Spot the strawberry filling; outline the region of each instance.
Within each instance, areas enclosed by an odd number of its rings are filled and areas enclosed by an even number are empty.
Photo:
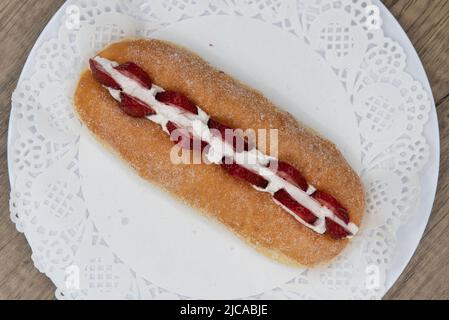
[[[351,235],[348,231],[347,231],[341,226],[335,222],[328,218],[325,218],[326,228],[326,233],[330,235],[333,239],[337,240],[345,238]]]
[[[268,181],[256,173],[235,163],[236,162],[226,161],[225,158],[221,165],[229,174],[237,178],[244,180],[257,187],[264,189],[268,186]]]
[[[168,120],[166,127],[173,142],[184,149],[193,150],[203,149],[209,144],[193,136],[186,128],[179,127],[174,123]],[[223,158],[221,166],[232,176],[244,180],[257,187],[264,189],[268,186],[269,181],[258,174],[238,164],[233,160]],[[283,188],[274,193],[273,198],[291,211],[308,224],[312,225],[319,219],[311,211],[298,202]],[[133,117],[143,117],[157,113],[151,107],[144,102],[121,91],[120,96],[120,107],[127,114]],[[276,174],[280,177],[304,191],[308,190],[308,183],[299,170],[284,161],[270,162],[269,167],[277,165]],[[243,137],[239,137],[229,131],[227,136],[225,131],[234,129],[210,118],[208,122],[208,128],[218,130],[223,140],[231,144],[236,152],[249,151],[249,145]],[[158,101],[178,107],[193,114],[198,114],[198,108],[185,96],[177,92],[170,91],[158,92],[155,97]],[[311,196],[321,204],[330,210],[347,225],[350,221],[348,211],[332,196],[324,192],[316,190]],[[127,62],[114,68],[127,77],[139,83],[145,88],[149,89],[153,86],[151,79],[143,69],[131,62]],[[92,73],[96,80],[105,86],[117,90],[123,90],[120,86],[96,60],[90,58],[89,62]],[[330,218],[325,217],[326,233],[335,239],[342,239],[352,234]]]
[[[119,84],[112,78],[98,62],[93,59],[89,59],[90,68],[94,77],[98,82],[107,87],[118,90],[122,90]]]
[[[195,104],[194,104],[185,96],[177,92],[171,91],[163,91],[165,92],[161,92],[157,93],[156,98],[159,101],[163,103],[170,104],[176,106],[189,112],[194,114],[198,114],[198,110]]]
[[[317,218],[311,211],[303,206],[294,199],[288,192],[282,189],[275,193],[273,197],[279,202],[297,215],[304,221],[312,225],[316,222]]]
[[[238,152],[244,151],[248,151],[249,147],[247,141],[242,137],[236,136],[233,129],[225,125],[221,124],[221,123],[210,118],[208,122],[208,126],[210,129],[214,129],[218,131],[223,141],[227,141],[228,143],[232,144],[233,148]]]
[[[274,166],[277,164],[277,172],[276,170],[277,175],[285,180],[298,187],[304,191],[307,191],[308,187],[308,184],[306,180],[296,168],[285,162],[281,161],[277,161],[277,163],[275,163],[271,162],[269,166]]]
[[[152,85],[152,82],[150,78],[146,72],[141,68],[137,65],[131,62],[127,62],[125,63],[120,65],[114,68],[125,76],[134,80],[140,83],[144,88],[151,89]]]
[[[208,143],[193,137],[187,129],[178,127],[177,125],[170,121],[168,121],[166,127],[170,134],[170,137],[173,142],[182,148],[188,150],[203,150],[208,144]]]
[[[328,194],[324,192],[317,190],[312,195],[312,197],[330,210],[345,223],[349,223],[349,216],[347,210],[342,206],[340,204],[335,198]]]
[[[120,101],[121,99],[120,105],[122,110],[127,114],[133,117],[144,117],[156,113],[153,109],[140,100],[129,95],[121,91],[120,96]]]
[[[346,209],[342,206],[340,204],[335,198],[328,194],[324,192],[316,190],[311,196],[330,210],[345,223],[348,224],[349,222],[349,215]],[[326,225],[326,231],[331,237],[335,239],[339,239],[344,238],[351,234],[341,226],[332,220],[328,218],[325,219]]]

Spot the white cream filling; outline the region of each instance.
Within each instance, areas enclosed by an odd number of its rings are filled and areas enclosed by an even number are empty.
[[[317,217],[317,221],[312,225],[304,221],[296,214],[273,198],[274,201],[301,223],[322,235],[326,230],[325,217],[330,219],[354,235],[358,232],[358,227],[353,223],[347,224],[330,210],[310,196],[316,189],[309,184],[306,192],[278,176],[270,169],[266,167],[270,160],[276,160],[276,158],[264,154],[255,148],[251,150],[238,152],[234,150],[233,145],[212,134],[208,126],[209,117],[199,106],[197,116],[174,106],[160,102],[155,98],[156,94],[165,90],[153,84],[151,89],[144,88],[141,84],[127,77],[115,69],[118,64],[98,56],[93,59],[100,64],[104,69],[120,86],[125,93],[136,98],[149,105],[157,113],[146,118],[160,125],[165,132],[169,133],[166,127],[168,120],[191,131],[194,136],[208,143],[210,147],[205,155],[210,163],[220,164],[223,157],[232,158],[238,164],[259,174],[268,181],[268,186],[264,189],[255,187],[258,191],[270,193],[272,195],[281,189],[285,189],[293,199],[308,209]],[[107,88],[114,99],[120,102],[120,91],[115,89]]]

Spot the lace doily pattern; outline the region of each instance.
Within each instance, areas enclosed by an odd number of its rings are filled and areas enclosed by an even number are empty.
[[[375,9],[369,0],[342,1],[338,0],[221,0],[203,1],[199,0],[151,1],[136,0],[92,1],[71,1],[72,9],[61,20],[58,36],[44,43],[34,54],[35,64],[31,77],[20,82],[13,95],[12,118],[15,130],[10,148],[10,160],[12,188],[10,201],[11,217],[20,232],[24,232],[33,250],[32,258],[37,268],[50,277],[57,287],[56,297],[62,299],[115,298],[140,299],[187,299],[196,297],[186,297],[159,287],[137,274],[117,257],[90,220],[81,189],[78,155],[78,147],[81,125],[74,114],[71,99],[77,77],[86,59],[108,43],[130,36],[150,36],[155,31],[185,20],[217,15],[239,16],[259,20],[293,34],[322,56],[341,82],[353,106],[358,126],[361,146],[362,178],[366,188],[367,210],[361,233],[354,240],[354,244],[324,270],[299,270],[296,278],[249,299],[380,298],[385,291],[384,281],[395,246],[396,232],[420,197],[418,174],[428,159],[429,149],[422,132],[431,107],[429,96],[420,84],[405,72],[406,56],[400,45],[385,36]],[[67,26],[71,14],[75,14],[78,24]],[[368,283],[372,274],[376,276],[377,284]]]

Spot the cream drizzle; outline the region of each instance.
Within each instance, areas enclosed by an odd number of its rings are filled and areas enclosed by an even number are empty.
[[[358,232],[358,227],[353,223],[347,224],[330,210],[310,196],[316,190],[310,183],[306,192],[278,176],[270,169],[266,167],[268,163],[276,158],[264,154],[255,148],[248,151],[236,152],[231,144],[212,134],[207,124],[210,117],[197,105],[198,115],[190,113],[172,105],[159,102],[155,97],[158,92],[165,90],[153,84],[151,89],[144,88],[141,84],[116,70],[117,63],[97,56],[93,59],[100,64],[103,68],[119,85],[125,93],[138,99],[152,107],[156,114],[147,116],[147,119],[159,124],[165,132],[169,134],[166,125],[170,121],[191,131],[194,136],[208,143],[210,147],[205,155],[210,163],[221,164],[223,157],[232,158],[238,164],[257,173],[269,182],[265,189],[252,186],[259,191],[273,194],[283,188],[299,203],[308,209],[317,217],[317,221],[313,225],[304,221],[296,214],[273,198],[274,201],[301,223],[316,232],[322,234],[326,231],[325,218],[330,219],[354,235]],[[106,87],[115,100],[120,101],[120,91]]]

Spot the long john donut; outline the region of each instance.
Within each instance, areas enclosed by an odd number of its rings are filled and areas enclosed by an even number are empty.
[[[247,143],[243,141],[243,150],[236,150],[236,141],[227,141],[220,138],[220,143],[231,145],[232,153],[219,153],[219,158],[211,161],[223,167],[222,173],[226,172],[250,183],[259,191],[269,192],[277,204],[298,221],[315,232],[329,234],[332,239],[342,239],[355,234],[358,228],[354,222],[350,222],[350,213],[328,192],[322,191],[317,184],[317,190],[309,184],[297,168],[286,161],[281,161],[261,154],[256,148],[250,149]],[[159,69],[152,72],[143,71],[148,63],[140,63],[142,56],[135,56],[135,60],[117,57],[116,61],[131,60],[139,63],[126,62],[121,64],[116,63],[112,56],[109,60],[99,57],[89,60],[93,76],[110,94],[119,104],[124,113],[135,118],[146,118],[157,123],[168,133],[172,133],[177,129],[188,129],[187,133],[190,143],[184,144],[184,148],[192,148],[194,139],[204,140],[202,134],[197,135],[192,128],[192,121],[199,121],[207,130],[214,129],[221,133],[230,128],[213,118],[191,101],[195,101],[195,95],[186,96],[174,90],[166,90],[152,84],[152,78],[157,80],[159,74],[165,70],[155,60],[152,65],[159,65]],[[127,51],[137,47],[153,48],[153,52],[163,49],[182,57],[184,63],[201,62],[200,68],[207,74],[216,71],[197,57],[183,49],[161,41],[153,40],[148,41],[138,40],[113,45],[100,54],[102,57],[111,47],[127,45]],[[356,188],[354,195],[358,200],[355,217],[351,217],[354,221],[359,222],[363,207],[363,190],[358,179],[343,159],[343,165],[350,175]],[[313,259],[295,258],[279,248],[261,248],[270,250],[270,256],[274,253],[283,255],[283,260],[303,264],[314,264]],[[262,160],[254,167],[238,161],[241,154],[256,153]],[[86,74],[81,79],[75,99],[78,111],[83,121],[83,103],[78,96]],[[244,87],[225,75],[227,81],[254,95],[259,95],[250,89]],[[202,149],[210,144],[211,150],[215,140],[210,136],[200,143]],[[270,166],[273,160],[276,164],[276,173],[269,176],[263,173],[271,170]],[[253,237],[243,234],[244,238],[259,246]],[[152,49],[147,54],[152,58]],[[89,128],[98,136],[95,129]],[[326,142],[321,137],[319,142]],[[341,156],[334,160],[342,160]],[[341,240],[332,242],[347,242]],[[280,146],[284,142],[280,139]],[[332,247],[344,247],[338,245]]]

